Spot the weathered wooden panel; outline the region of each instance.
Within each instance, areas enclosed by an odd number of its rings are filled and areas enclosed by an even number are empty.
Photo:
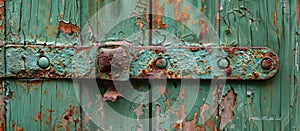
[[[80,22],[80,1],[76,0],[40,0],[36,1],[28,0],[15,0],[11,1],[6,1],[5,5],[6,15],[6,43],[25,44],[36,44],[59,45],[75,45],[79,42],[80,28],[79,30]]]
[[[149,120],[148,122],[149,114],[149,103],[148,86],[146,81],[142,81],[138,80],[132,83],[132,88],[130,84],[126,82],[116,83],[112,81],[79,80],[78,90],[78,94],[80,97],[80,101],[82,109],[82,117],[81,121],[83,130],[136,130],[140,131],[149,129]]]
[[[81,13],[82,22],[81,41],[81,45],[92,45],[95,43],[106,41],[120,41],[125,40],[130,43],[134,45],[149,45],[149,18],[149,4],[148,0],[112,0],[98,1],[82,0],[83,7]]]
[[[7,130],[59,130],[77,130],[80,126],[80,106],[78,102],[78,98],[76,97],[75,92],[72,81],[66,81],[54,80],[50,81],[30,80],[6,80],[6,86],[7,90],[10,95],[9,101],[6,107],[8,111],[6,115],[7,122],[6,126]]]
[[[171,46],[174,41],[188,46],[198,42],[198,36],[202,45],[220,44],[227,46],[265,46],[273,49],[279,56],[281,67],[277,75],[269,81],[226,81],[226,84],[212,86],[211,81],[180,81],[173,80],[169,81],[141,81],[132,80],[132,84],[138,92],[132,93],[133,96],[141,95],[151,87],[152,91],[148,94],[149,98],[141,97],[133,102],[123,97],[112,89],[112,83],[105,81],[94,81],[96,85],[89,81],[55,80],[48,81],[38,80],[5,80],[7,92],[12,94],[7,100],[6,126],[7,130],[117,130],[173,130],[177,129],[190,130],[300,130],[300,107],[299,64],[300,60],[298,45],[300,41],[299,0],[199,0],[154,0],[150,1],[146,0],[98,0],[94,1],[86,0],[40,0],[36,1],[28,0],[11,0],[6,2],[4,10],[4,2],[0,0],[0,41],[4,40],[4,23],[6,31],[6,43],[11,44],[81,45],[92,45],[97,42],[126,40],[137,45],[154,45]],[[200,14],[198,19],[193,19],[195,14]],[[215,35],[212,26],[219,33]],[[5,72],[0,64],[0,72]],[[3,108],[0,108],[0,116],[3,112]],[[194,7],[200,12],[193,12]],[[5,21],[3,14],[6,9]],[[2,123],[0,129],[4,129]],[[120,97],[115,100],[116,95]],[[1,122],[5,121],[0,117]],[[150,13],[154,15],[144,15]]]
[[[221,28],[220,34],[222,43],[229,45],[250,46],[267,46],[279,53],[281,62],[282,62],[279,74],[271,80],[257,83],[258,82],[252,82],[242,83],[241,87],[238,86],[233,89],[241,89],[243,93],[238,93],[237,99],[241,99],[243,103],[237,103],[237,105],[242,105],[235,108],[235,115],[233,121],[226,127],[231,130],[234,126],[236,130],[244,128],[251,130],[297,130],[297,127],[291,125],[290,117],[293,116],[293,107],[291,107],[295,98],[292,94],[296,88],[294,85],[293,73],[294,67],[294,56],[293,52],[295,44],[295,27],[294,20],[295,1],[280,1],[276,0],[274,1],[225,1],[221,7],[221,14],[220,18]],[[238,113],[244,110],[244,113]]]

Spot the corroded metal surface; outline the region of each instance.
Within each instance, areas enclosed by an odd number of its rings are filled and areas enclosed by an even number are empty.
[[[159,47],[155,46],[139,47],[132,47],[128,45],[123,46],[108,43],[102,46],[80,47],[39,46],[7,46],[5,55],[7,64],[6,77],[17,78],[98,78],[108,80],[127,80],[131,78],[136,79],[213,79],[217,78],[221,79],[244,80],[258,80],[269,79],[275,75],[279,68],[279,61],[275,52],[269,48],[259,47],[173,47]],[[43,66],[39,64],[44,62],[48,64],[47,58],[50,62],[50,66]]]

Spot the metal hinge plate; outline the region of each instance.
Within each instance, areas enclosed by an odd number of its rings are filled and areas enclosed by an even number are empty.
[[[155,46],[149,47],[138,47],[115,45],[110,45],[83,47],[37,46],[5,46],[0,48],[0,61],[6,65],[0,67],[0,77],[5,78],[68,78],[82,78],[91,79],[98,78],[108,80],[148,79],[220,79],[243,80],[264,80],[273,77],[279,69],[279,61],[278,57],[274,51],[265,47],[159,47]]]

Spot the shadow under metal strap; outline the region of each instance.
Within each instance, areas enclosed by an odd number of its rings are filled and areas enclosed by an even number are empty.
[[[277,54],[271,49],[264,47],[160,47],[156,46],[146,47],[133,47],[129,45],[116,44],[112,43],[99,46],[82,47],[78,46],[71,47],[55,46],[40,46],[36,45],[30,46],[2,46],[0,49],[0,62],[5,64],[0,64],[0,78],[26,78],[30,79],[59,78],[74,78],[93,79],[97,78],[107,80],[149,79],[220,79],[243,80],[264,80],[273,77],[279,69],[279,60]]]

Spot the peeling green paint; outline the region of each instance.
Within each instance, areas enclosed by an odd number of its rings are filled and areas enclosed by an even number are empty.
[[[12,98],[8,99],[6,118],[6,126],[7,130],[35,129],[48,130],[56,128],[63,130],[67,127],[71,130],[81,129],[82,130],[150,130],[158,130],[184,128],[180,122],[184,122],[187,130],[216,130],[221,128],[228,130],[299,130],[300,106],[299,95],[299,65],[300,59],[298,45],[300,38],[296,14],[298,9],[299,1],[293,0],[250,1],[246,0],[187,0],[207,17],[207,20],[213,24],[209,28],[214,27],[220,39],[212,40],[226,46],[259,46],[271,48],[276,52],[282,65],[276,76],[270,80],[264,81],[227,81],[222,93],[218,92],[215,98],[222,98],[228,95],[228,91],[233,90],[237,95],[233,110],[234,114],[233,119],[226,124],[222,124],[222,104],[215,104],[213,100],[205,104],[203,100],[209,94],[210,82],[201,82],[198,94],[197,102],[184,120],[177,121],[177,115],[172,113],[180,110],[180,104],[190,104],[189,102],[194,95],[190,95],[189,90],[185,91],[183,100],[178,97],[180,90],[195,86],[191,82],[185,87],[174,85],[180,85],[180,81],[173,80],[166,85],[166,94],[157,100],[151,106],[145,106],[143,118],[149,117],[149,113],[158,117],[150,122],[142,120],[139,124],[137,120],[111,119],[112,110],[105,110],[110,106],[132,118],[137,118],[137,114],[140,103],[130,103],[121,98],[114,103],[109,101],[109,106],[93,107],[99,109],[103,118],[96,122],[86,119],[87,114],[94,115],[79,108],[76,100],[71,81],[65,80],[37,81],[35,86],[30,81],[6,79],[6,90],[13,90]],[[169,17],[162,17],[160,24],[154,24],[152,28],[160,28],[153,34],[149,33],[150,24],[142,14],[149,8],[148,0],[134,0],[129,2],[131,6],[125,6],[125,2],[116,3],[123,8],[130,8],[129,12],[124,12],[129,19],[111,30],[106,37],[94,37],[89,34],[81,37],[84,42],[79,43],[77,27],[82,30],[92,16],[98,11],[116,0],[83,0],[79,1],[69,0],[43,0],[38,2],[15,0],[5,2],[5,20],[0,20],[1,25],[5,24],[5,39],[7,44],[26,44],[69,45],[77,45],[90,46],[97,42],[97,39],[105,38],[105,41],[126,39],[129,41],[133,41],[137,44],[149,42],[149,36],[153,37],[152,45],[167,45],[173,42],[178,43],[184,41],[195,41],[195,36],[192,32]],[[61,126],[66,109],[71,110],[70,105],[74,105],[76,111],[81,110],[74,117],[76,122],[71,122],[65,126]],[[205,117],[207,110],[201,114],[200,108],[204,110],[208,108],[207,105],[217,105],[219,113],[213,113],[206,123],[202,122],[201,115]],[[157,0],[158,5],[169,9],[168,14],[174,16],[175,1],[165,0]],[[118,17],[118,13],[121,9],[110,8],[105,10],[107,16],[111,16],[108,22],[114,21]],[[91,22],[94,35],[97,36],[104,32],[97,32],[97,23]],[[134,35],[132,39],[126,37],[140,31],[136,37],[143,36],[141,32],[145,31],[144,38],[136,40]],[[174,39],[166,39],[163,43],[165,32],[171,32]],[[143,81],[137,87],[147,89],[151,86]],[[39,87],[37,91],[33,90],[28,93],[28,82],[31,87]],[[178,10],[191,14],[182,4]],[[131,15],[134,11],[141,17],[140,21]],[[175,105],[169,111],[166,102],[170,100],[170,105]],[[70,25],[60,29],[59,22]],[[91,101],[98,99],[95,94],[90,97]],[[3,39],[4,30],[0,30],[0,35]],[[211,36],[207,35],[202,38],[216,38]],[[52,113],[52,122],[47,120]],[[81,67],[80,73],[83,74],[85,69]],[[35,120],[41,115],[41,122]],[[138,30],[144,23],[143,30]],[[155,14],[154,19],[161,16]],[[43,95],[45,89],[48,95]],[[138,127],[142,122],[143,128]],[[0,3],[0,7],[3,7],[4,3]],[[96,18],[103,18],[100,14]],[[139,83],[133,79],[132,83]],[[56,110],[51,112],[50,107]],[[58,95],[62,99],[56,99]],[[43,108],[39,107],[42,102]],[[151,88],[159,86],[152,85]],[[154,0],[152,4],[156,5]]]

